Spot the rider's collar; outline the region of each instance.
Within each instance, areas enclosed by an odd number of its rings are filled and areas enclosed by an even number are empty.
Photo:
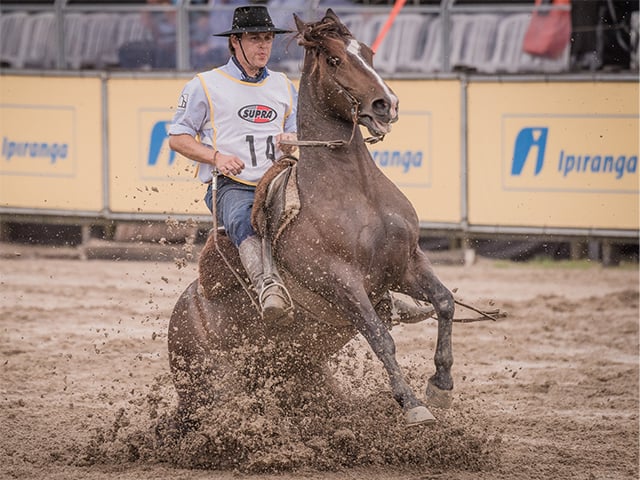
[[[268,76],[268,72],[266,67],[261,68],[256,76],[249,76],[239,62],[235,56],[232,56],[232,59],[235,65],[237,66],[241,73],[243,81],[251,83],[257,83],[263,80]]]

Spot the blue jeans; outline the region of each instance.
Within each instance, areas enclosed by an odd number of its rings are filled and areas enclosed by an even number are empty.
[[[254,201],[255,187],[239,183],[223,176],[217,176],[217,192],[216,196],[217,218],[220,225],[224,226],[227,234],[237,248],[246,238],[255,234],[251,222],[251,213]],[[206,204],[210,211],[212,211],[212,185],[210,184],[204,198]]]

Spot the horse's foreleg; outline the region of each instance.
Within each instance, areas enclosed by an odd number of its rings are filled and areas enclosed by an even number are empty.
[[[394,398],[403,409],[405,413],[405,417],[408,424],[415,424],[433,422],[435,418],[422,402],[418,399],[413,391],[406,381],[396,358],[396,349],[394,341],[384,323],[379,319],[364,290],[358,292],[346,291],[348,297],[341,300],[339,304],[348,306],[351,311],[347,313],[357,329],[365,338],[375,354],[379,358],[388,374]]]
[[[411,274],[414,281],[413,285],[418,287],[434,307],[438,318],[438,332],[436,348],[434,359],[436,373],[428,379],[427,396],[431,405],[442,407],[448,407],[450,402],[449,392],[453,389],[453,379],[451,373],[451,368],[453,364],[452,337],[452,328],[455,305],[453,295],[436,276],[426,255],[417,249],[415,267]]]

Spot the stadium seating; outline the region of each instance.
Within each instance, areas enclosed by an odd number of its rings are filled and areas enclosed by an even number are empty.
[[[569,70],[569,45],[559,59],[548,59],[526,55],[522,50],[523,38],[530,21],[530,14],[455,13],[449,16],[447,62],[443,62],[443,18],[436,14],[415,13],[407,9],[400,13],[378,49],[375,58],[376,67],[384,74],[404,73],[431,74],[451,69],[491,74],[535,72],[555,73]],[[142,23],[139,13],[89,13],[67,12],[64,16],[65,67],[74,70],[86,68],[97,69],[110,68],[118,65],[118,49],[122,44],[149,39],[150,34]],[[11,68],[56,68],[56,50],[58,43],[56,20],[54,12],[31,13],[12,12],[0,14],[0,63]],[[387,13],[374,14],[365,11],[361,13],[351,10],[341,15],[342,20],[357,38],[370,45],[374,42],[387,19]],[[274,60],[279,68],[295,73],[299,71],[302,52],[296,45],[274,47]]]
[[[14,12],[0,15],[0,64],[14,68],[22,68],[24,65],[24,60],[27,42],[31,34],[31,30],[30,15],[24,12]]]
[[[86,43],[91,33],[88,29],[88,21],[89,15],[80,13],[72,13],[65,16],[65,55],[68,68],[78,69],[82,66],[83,52]]]
[[[490,61],[496,46],[496,39],[498,27],[504,16],[493,14],[478,14],[474,15],[465,15],[466,21],[457,29],[453,32],[461,38],[454,38],[452,42],[452,47],[450,61],[451,67],[455,70],[459,69],[482,72],[486,72]]]
[[[117,59],[118,38],[119,28],[125,24],[122,14],[92,14],[86,20],[86,31],[91,33],[88,35],[80,56],[80,61],[82,68],[95,68],[100,69],[109,65],[108,60],[111,59],[111,65],[117,65]],[[124,37],[122,41],[128,41]]]
[[[426,37],[431,28],[431,24],[434,20],[435,16],[431,15],[419,15],[419,21],[406,25],[407,33],[402,32],[402,37],[406,39],[397,50],[397,57],[395,70],[398,72],[407,72],[416,71],[417,60],[423,56],[426,44]]]
[[[558,59],[549,59],[541,57],[535,57],[525,53],[522,48],[524,37],[531,18],[529,14],[516,14],[505,17],[499,24],[496,40],[496,45],[491,59],[484,73],[533,73],[538,72],[555,73],[569,70],[569,44]]]
[[[64,38],[66,67],[75,70],[83,68],[98,69],[118,65],[118,48],[125,43],[151,38],[142,23],[138,13],[73,13],[64,15]],[[30,14],[23,12],[13,12],[0,15],[0,62],[5,66],[13,68],[25,68],[48,69],[55,68],[57,42],[56,19],[54,12],[46,12]]]
[[[29,39],[25,45],[25,52],[24,65],[28,68],[53,68],[55,65],[55,59],[57,42],[56,23],[56,19],[54,13],[50,12],[44,12],[32,15],[29,19],[31,26],[31,34]]]
[[[383,73],[393,73],[410,63],[410,54],[418,43],[420,30],[425,21],[423,16],[418,14],[399,14],[379,46],[374,58],[376,68]],[[371,45],[375,42],[388,17],[385,13],[371,17],[362,29],[362,33],[358,38],[365,43]]]
[[[632,13],[630,22],[631,26],[630,38],[631,50],[631,69],[638,72],[639,64],[639,56],[640,34],[640,15],[638,11]]]

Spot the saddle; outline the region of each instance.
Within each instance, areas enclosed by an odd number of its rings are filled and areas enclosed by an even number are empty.
[[[283,156],[268,170],[256,187],[254,202],[251,218],[252,225],[257,234],[264,239],[268,239],[272,245],[300,211],[300,201],[296,177],[297,159],[291,156]]]

